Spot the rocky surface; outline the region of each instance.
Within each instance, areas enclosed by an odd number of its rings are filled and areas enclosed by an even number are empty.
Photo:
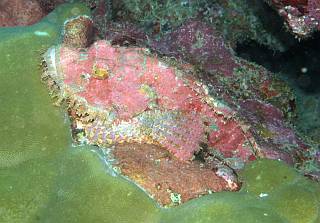
[[[267,1],[270,5],[276,9],[280,15],[284,18],[287,25],[290,31],[295,35],[300,38],[304,38],[308,37],[315,31],[320,30],[320,1],[316,0],[274,0],[270,1]]]
[[[0,3],[0,27],[20,26],[24,26],[31,25],[39,21],[42,17],[46,15],[46,14],[37,0],[18,0],[14,1],[8,0],[2,0]]]
[[[63,44],[64,44],[69,47],[80,48],[85,48],[91,45],[93,41],[94,36],[93,27],[93,22],[91,18],[87,16],[78,16],[80,17],[73,18],[67,21],[64,27],[63,36]]]

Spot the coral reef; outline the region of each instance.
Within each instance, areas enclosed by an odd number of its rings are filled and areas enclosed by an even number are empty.
[[[157,0],[150,1],[144,0],[123,0],[121,4],[115,8],[120,21],[127,20],[134,21],[140,26],[144,28],[147,33],[158,37],[170,32],[185,22],[190,19],[201,18],[207,22],[215,29],[219,30],[226,39],[230,42],[232,46],[236,46],[236,44],[251,40],[255,41],[272,49],[283,51],[289,47],[293,41],[293,37],[290,41],[288,35],[282,31],[282,27],[278,27],[273,20],[276,15],[270,16],[270,11],[263,1],[243,0],[227,0],[210,1],[206,0],[196,1],[173,1],[167,0],[163,1]]]
[[[40,6],[46,13],[50,13],[52,11],[61,4],[65,3],[68,1],[66,0],[36,0],[38,1]]]
[[[290,31],[295,35],[300,38],[305,38],[311,35],[315,31],[320,30],[320,2],[317,0],[303,0],[299,1],[281,0],[282,1],[275,0],[267,1],[270,5],[276,9],[280,15],[284,18],[287,25]]]

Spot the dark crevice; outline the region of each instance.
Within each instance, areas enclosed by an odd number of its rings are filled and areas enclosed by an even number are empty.
[[[256,16],[262,24],[263,28],[262,30],[264,30],[274,38],[278,40],[283,46],[286,49],[294,45],[298,42],[296,38],[292,35],[288,31],[284,24],[283,18],[278,14],[278,12],[268,5],[265,1],[247,0],[246,1],[247,3],[253,11]],[[272,46],[268,46],[272,48],[274,47]]]
[[[274,51],[253,41],[249,41],[241,44],[238,44],[235,50],[238,56],[261,65],[265,67],[269,70],[275,73],[281,73],[285,79],[289,80],[294,86],[299,88],[306,93],[311,94],[320,93],[320,33],[316,33],[311,39],[301,41],[294,45],[284,52],[280,52]]]

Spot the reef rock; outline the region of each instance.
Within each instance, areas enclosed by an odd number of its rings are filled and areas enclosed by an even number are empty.
[[[237,100],[252,98],[261,100],[273,104],[287,113],[288,110],[292,110],[290,103],[294,98],[289,88],[282,82],[278,80],[268,71],[262,67],[239,58],[235,56],[233,51],[229,46],[220,33],[204,22],[197,20],[190,20],[172,32],[168,34],[158,41],[152,41],[150,47],[154,49],[158,52],[167,56],[174,57],[198,66],[206,75],[210,79],[209,83],[215,85],[214,88],[219,89],[225,100],[228,100],[228,103],[237,105]],[[231,100],[227,99],[232,96]]]
[[[211,27],[200,21],[189,21],[184,24],[174,31],[167,35],[158,42],[155,42],[151,45],[160,52],[169,56],[173,56],[179,59],[183,59],[187,58],[188,62],[199,65],[205,70],[210,73],[214,73],[218,72],[226,76],[230,76],[237,65],[233,58],[232,52],[228,47],[221,35],[218,33]]]
[[[284,18],[287,25],[289,29],[292,33],[298,37],[303,38],[310,36],[313,31],[320,30],[320,0],[273,0],[271,1],[267,1],[271,6],[277,10],[280,15]]]
[[[68,1],[64,0],[36,0],[38,1],[41,8],[47,13],[48,13],[54,10],[57,6],[66,2]]]
[[[14,0],[16,1],[8,0],[1,0],[0,5],[0,27],[20,26],[24,26],[31,25],[39,21],[41,18],[45,16],[45,12],[44,11],[37,0]]]
[[[91,45],[93,41],[94,32],[93,31],[93,22],[90,17],[86,16],[78,16],[78,17],[70,19],[65,22],[64,29],[63,42],[66,46],[70,47],[79,48],[85,48]]]

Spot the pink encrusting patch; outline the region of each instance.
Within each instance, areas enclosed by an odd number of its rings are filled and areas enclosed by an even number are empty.
[[[148,118],[150,123],[144,124],[146,128],[151,128],[152,138],[181,160],[191,159],[193,155],[200,147],[200,143],[206,143],[210,146],[221,151],[226,157],[239,157],[245,161],[253,153],[243,145],[246,138],[238,122],[228,118],[232,111],[226,107],[215,107],[206,103],[205,97],[209,97],[203,89],[191,76],[187,76],[177,69],[164,63],[156,57],[149,56],[139,48],[130,48],[114,47],[105,41],[98,41],[86,51],[71,49],[60,47],[60,69],[63,73],[64,79],[64,84],[68,85],[69,89],[73,89],[75,96],[86,100],[90,106],[113,111],[116,115],[114,122],[108,124],[119,125],[124,121],[131,125],[137,125],[137,121],[132,118],[141,117],[149,111],[156,111]],[[99,132],[105,129],[102,125],[93,135],[94,140],[103,134],[106,138],[107,133]],[[102,78],[97,78],[94,73],[96,69],[100,69],[107,74]],[[218,129],[210,129],[207,123],[215,123]],[[108,135],[116,135],[118,130],[110,129]],[[130,138],[130,134],[120,139]],[[164,115],[156,115],[157,111]],[[225,117],[223,111],[227,111]]]
[[[83,53],[77,51],[66,47],[61,47],[59,53],[60,53],[59,57],[59,61],[62,71],[64,74],[64,82],[69,85],[77,85],[81,86],[85,83],[81,75],[87,73],[91,73],[93,64],[93,59],[88,57],[88,56],[85,52]]]
[[[217,131],[212,131],[209,136],[209,145],[218,150],[227,158],[235,157],[239,157],[243,160],[247,161],[252,154],[253,156],[253,152],[248,148],[243,145],[246,141],[246,137],[242,130],[236,121],[232,120],[228,120],[227,123],[222,117],[216,121],[216,125]]]

